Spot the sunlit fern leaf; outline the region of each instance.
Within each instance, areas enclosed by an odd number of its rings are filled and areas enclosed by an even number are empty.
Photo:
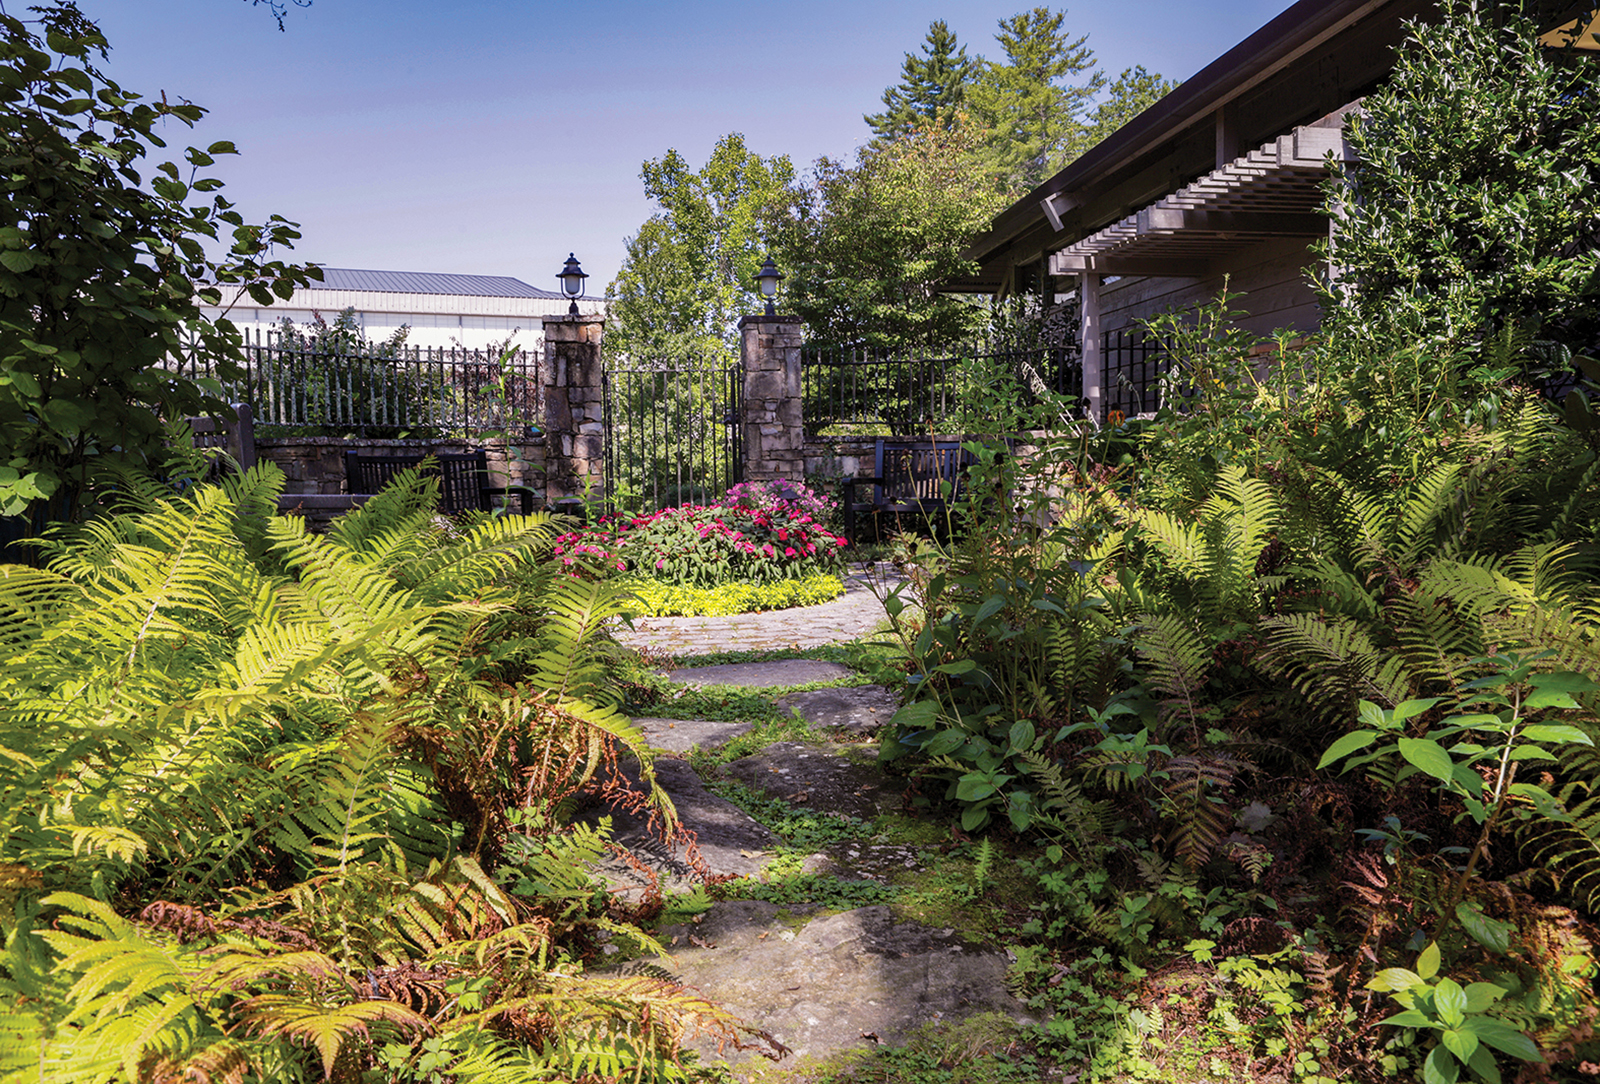
[[[407,1006],[389,1000],[365,1000],[336,1005],[327,1005],[286,994],[262,993],[241,999],[237,1010],[243,1030],[254,1035],[285,1038],[315,1048],[320,1057],[325,1077],[331,1079],[340,1054],[352,1038],[366,1043],[386,1035],[394,1035],[403,1039],[427,1033],[431,1029],[428,1020]]]
[[[1359,698],[1392,706],[1409,696],[1415,683],[1403,659],[1396,653],[1379,651],[1359,622],[1343,616],[1327,622],[1315,614],[1291,614],[1262,620],[1269,633],[1269,649],[1263,660],[1275,672],[1289,678],[1292,685],[1325,717],[1348,717]]]
[[[407,536],[414,536],[421,531],[436,512],[440,485],[437,475],[425,475],[416,467],[397,472],[384,488],[355,509],[335,519],[329,526],[327,533],[329,541],[345,550],[362,556],[367,562],[413,550],[415,545],[406,541]]]
[[[288,783],[288,792],[297,805],[293,818],[305,835],[280,837],[287,846],[309,846],[310,852],[342,870],[352,862],[373,854],[373,845],[388,838],[383,828],[384,805],[379,796],[389,762],[395,754],[389,740],[395,724],[379,715],[358,714],[340,734],[314,745],[293,747],[274,759],[274,772]]]
[[[1460,468],[1454,464],[1443,464],[1415,483],[1398,513],[1385,532],[1385,552],[1398,568],[1407,569],[1417,567],[1428,549],[1436,544],[1436,528],[1449,516],[1460,486]]]
[[[1397,594],[1387,605],[1386,613],[1407,668],[1420,688],[1429,692],[1454,693],[1468,674],[1471,659],[1483,653],[1485,646],[1478,623],[1462,619],[1448,599],[1425,589]]]
[[[605,667],[616,648],[601,632],[607,622],[630,610],[626,594],[612,583],[561,577],[553,581],[546,603],[549,617],[542,634],[541,649],[533,661],[536,684],[559,697],[569,697],[603,703],[613,700]]]
[[[389,564],[387,570],[397,581],[414,589],[420,601],[435,602],[477,595],[494,583],[515,563],[548,546],[554,537],[547,512],[526,516],[509,516],[489,518],[473,524],[463,536],[447,545],[439,545],[408,561]]]

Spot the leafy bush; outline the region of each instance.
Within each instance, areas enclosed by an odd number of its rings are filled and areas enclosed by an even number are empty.
[[[723,616],[820,604],[838,597],[846,590],[839,577],[826,574],[814,574],[801,579],[787,579],[765,584],[732,583],[712,588],[701,588],[660,583],[653,580],[625,580],[624,584],[641,603],[647,616]]]

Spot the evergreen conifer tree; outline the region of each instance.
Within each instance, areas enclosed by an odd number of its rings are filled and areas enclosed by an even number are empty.
[[[986,155],[991,171],[1013,191],[1024,191],[1038,185],[1074,155],[1088,129],[1083,115],[1090,101],[1104,88],[1105,80],[1084,35],[1072,40],[1062,30],[1065,12],[1039,7],[1000,21],[997,39],[1005,54],[1004,62],[986,62],[982,73],[965,98],[976,120],[988,132]]]
[[[960,45],[945,21],[937,20],[930,25],[921,54],[905,53],[900,83],[885,90],[882,98],[885,108],[882,113],[864,115],[864,120],[872,128],[879,143],[902,137],[931,122],[949,127],[955,112],[963,105],[967,89],[976,76],[981,61],[968,58],[965,47]]]

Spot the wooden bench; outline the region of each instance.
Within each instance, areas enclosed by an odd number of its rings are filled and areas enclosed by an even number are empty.
[[[242,470],[249,470],[258,464],[254,432],[253,408],[247,403],[233,403],[233,419],[208,416],[190,417],[186,419],[193,436],[193,446],[198,449],[212,449],[223,452]],[[331,517],[350,510],[366,497],[347,494],[281,494],[277,501],[279,513],[299,513],[318,518]],[[214,463],[213,470],[218,469],[218,464]]]
[[[861,476],[843,479],[842,507],[845,532],[854,538],[857,512],[883,512],[935,514],[945,510],[964,495],[965,469],[977,460],[964,446],[962,438],[939,439],[886,437],[875,442],[875,467],[873,476]],[[863,486],[871,486],[864,500],[856,492]]]
[[[440,482],[440,511],[451,514],[467,511],[493,511],[516,496],[521,514],[532,514],[535,493],[525,486],[494,486],[489,471],[486,450],[478,449],[467,453],[401,454],[372,454],[349,450],[344,454],[347,488],[351,494],[372,494],[384,487],[399,471],[421,467],[427,462],[429,471],[437,475]]]

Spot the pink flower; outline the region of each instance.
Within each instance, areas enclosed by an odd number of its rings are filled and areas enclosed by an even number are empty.
[[[797,556],[796,550],[792,547],[786,547],[784,552],[787,557],[792,558]]]
[[[616,566],[619,571],[625,570],[626,565],[623,560],[619,559]]]

